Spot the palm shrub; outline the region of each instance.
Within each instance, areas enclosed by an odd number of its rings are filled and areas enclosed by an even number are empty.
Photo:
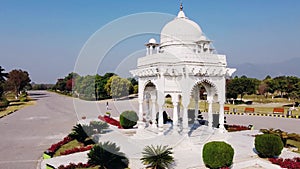
[[[109,127],[109,126],[106,122],[98,121],[91,121],[90,124],[91,128],[96,129],[98,133],[103,133],[105,129],[108,129]]]
[[[148,167],[151,167],[155,169],[161,169],[168,168],[168,166],[174,162],[174,159],[172,155],[173,154],[172,149],[167,146],[162,146],[160,145],[155,147],[152,145],[150,146],[146,146],[144,149],[142,153],[143,155],[141,159],[140,159],[143,163],[144,165],[148,165]]]
[[[96,145],[92,148],[88,154],[88,163],[92,165],[97,165],[101,166],[98,168],[103,169],[123,169],[128,167],[129,161],[125,155],[124,153],[120,152],[120,147],[117,147],[115,143],[109,142],[103,142],[105,143],[100,143]]]
[[[137,113],[134,111],[123,111],[125,112],[121,113],[120,118],[120,124],[124,129],[128,129],[133,127],[133,126],[137,124],[138,118]]]
[[[283,148],[283,143],[280,137],[276,135],[272,134],[264,134],[260,135],[257,135],[255,138],[255,148],[258,153],[259,156],[264,158],[266,157],[270,158],[275,157],[280,155]]]
[[[213,169],[216,169],[224,167],[228,167],[232,165],[233,158],[234,154],[234,149],[228,144],[222,141],[211,141],[213,142],[206,143],[203,148],[202,158],[206,166]]]
[[[70,137],[77,140],[79,142],[84,143],[86,139],[90,137],[90,136],[94,134],[93,128],[87,125],[85,125],[77,124],[77,125],[73,127],[72,131],[69,135],[69,137]]]

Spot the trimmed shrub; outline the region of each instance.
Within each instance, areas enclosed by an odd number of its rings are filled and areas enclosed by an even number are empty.
[[[9,101],[5,98],[0,98],[0,111],[2,109],[6,109],[8,107],[9,103]]]
[[[125,112],[121,113],[120,118],[120,124],[124,129],[128,129],[133,127],[133,126],[137,124],[138,118],[137,114],[135,113],[137,112],[131,111],[123,111]]]
[[[202,157],[205,164],[208,168],[216,169],[224,167],[228,167],[232,165],[233,158],[234,154],[234,149],[228,144],[222,141],[211,141],[213,142],[206,143],[203,148],[203,152]]]
[[[272,134],[263,134],[261,135],[257,135],[255,139],[255,148],[258,153],[259,156],[263,158],[267,158],[266,157],[270,158],[275,157],[280,155],[283,148],[283,143],[280,137],[276,135]]]

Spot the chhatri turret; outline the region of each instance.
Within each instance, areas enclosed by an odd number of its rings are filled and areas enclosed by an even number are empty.
[[[207,39],[199,25],[195,22],[186,17],[181,3],[180,8],[177,16],[163,27],[161,31],[159,44],[153,38],[146,44],[147,50],[146,56],[137,59],[137,69],[130,71],[134,76],[138,77],[139,87],[139,128],[142,128],[151,123],[153,127],[156,127],[156,112],[159,112],[158,126],[161,134],[163,130],[163,115],[165,99],[167,95],[172,97],[173,111],[173,124],[175,131],[178,124],[178,120],[180,116],[182,119],[182,128],[186,131],[189,127],[189,120],[188,108],[191,98],[198,104],[199,98],[199,92],[201,87],[205,88],[207,94],[208,110],[208,127],[213,130],[212,121],[213,123],[212,112],[212,103],[219,103],[219,131],[225,132],[224,123],[225,84],[225,78],[232,75],[235,69],[227,68],[226,55],[216,54],[211,46],[211,41]],[[147,106],[146,114],[144,113],[143,104],[145,100],[147,104],[151,98],[152,106]],[[195,103],[194,121],[197,121],[199,106]],[[144,121],[147,117],[152,117],[152,119]],[[180,106],[182,106],[182,111]]]

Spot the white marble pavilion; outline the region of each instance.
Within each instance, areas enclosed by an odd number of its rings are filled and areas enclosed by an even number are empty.
[[[199,103],[199,91],[201,86],[205,88],[207,94],[208,112],[208,125],[209,129],[213,129],[213,116],[212,103],[219,103],[219,132],[225,132],[224,123],[225,84],[225,78],[231,75],[236,69],[227,68],[226,55],[216,54],[211,45],[211,41],[206,38],[198,24],[186,17],[181,4],[180,10],[176,18],[165,25],[161,31],[160,40],[158,44],[155,39],[150,39],[146,45],[147,49],[146,56],[138,58],[137,69],[130,71],[134,76],[138,77],[139,89],[139,120],[138,124],[140,129],[146,127],[150,120],[152,123],[152,127],[156,127],[156,113],[159,112],[158,124],[158,128],[161,134],[163,130],[163,114],[166,95],[172,96],[173,110],[173,117],[172,117],[174,129],[179,125],[178,120],[180,116],[182,120],[181,126],[186,132],[189,128],[188,119],[188,106],[191,99],[194,99],[195,103]],[[199,104],[195,104],[195,122],[197,120]],[[147,108],[142,108],[146,101]]]

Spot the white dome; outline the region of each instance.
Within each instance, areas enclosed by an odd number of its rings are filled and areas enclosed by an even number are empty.
[[[164,46],[174,44],[190,43],[194,43],[197,41],[199,41],[202,36],[202,31],[198,24],[188,19],[185,15],[183,11],[180,11],[175,19],[166,24],[163,28],[161,32],[161,36],[160,43],[161,41],[161,46]]]
[[[149,41],[149,43],[155,44],[156,42],[157,41],[153,38],[152,37]]]

